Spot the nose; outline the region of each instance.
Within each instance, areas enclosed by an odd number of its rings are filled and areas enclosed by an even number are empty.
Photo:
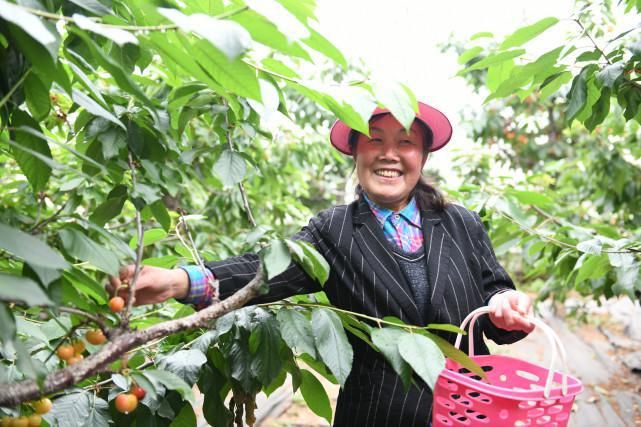
[[[385,141],[381,148],[382,148],[381,153],[381,158],[389,160],[398,160],[399,158],[398,148],[398,144],[394,143],[394,141]]]

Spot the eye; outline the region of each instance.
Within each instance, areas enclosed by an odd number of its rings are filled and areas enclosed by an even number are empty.
[[[408,139],[404,139],[399,142],[402,144],[406,144],[406,145],[408,144],[413,145],[414,143],[414,142]]]
[[[369,139],[369,142],[372,143],[381,143],[382,141],[382,139],[380,138],[373,138]]]

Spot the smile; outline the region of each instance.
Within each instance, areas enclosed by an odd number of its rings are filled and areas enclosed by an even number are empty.
[[[394,178],[399,177],[403,174],[400,171],[391,169],[378,169],[373,172],[377,175],[388,178]]]

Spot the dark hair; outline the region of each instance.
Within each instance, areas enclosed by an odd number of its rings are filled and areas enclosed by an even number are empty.
[[[444,196],[435,186],[431,185],[425,177],[421,176],[416,185],[410,194],[410,198],[415,195],[419,210],[428,210],[443,211],[448,204]],[[424,130],[423,151],[423,157],[427,156],[430,151],[430,148],[433,142],[433,135],[432,131],[426,124],[416,118],[413,122]],[[351,152],[355,153],[359,132],[352,130],[349,135],[348,141]],[[363,187],[358,183],[355,190],[356,195],[360,198],[363,193]],[[370,121],[377,117],[388,113],[384,113],[372,117]]]

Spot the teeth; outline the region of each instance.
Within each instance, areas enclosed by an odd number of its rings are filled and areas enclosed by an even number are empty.
[[[380,176],[394,178],[394,177],[398,177],[402,174],[399,171],[395,170],[376,170],[375,173]]]

